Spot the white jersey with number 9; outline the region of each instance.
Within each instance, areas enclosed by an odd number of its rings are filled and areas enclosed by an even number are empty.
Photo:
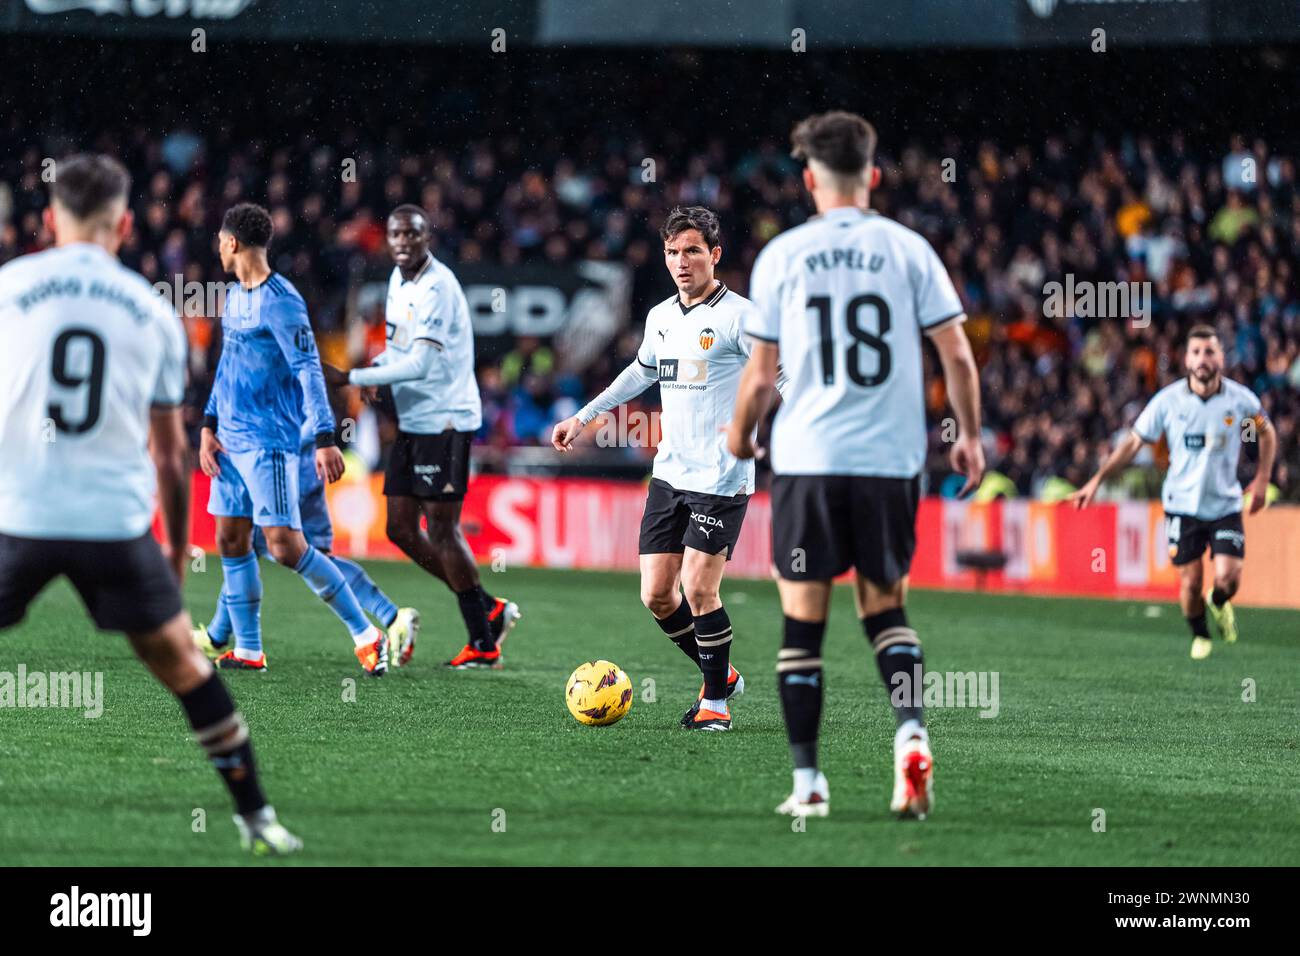
[[[186,342],[180,319],[144,278],[128,269],[98,245],[76,243],[20,258],[0,268],[0,471],[0,532],[14,536],[45,539],[122,540],[139,537],[149,529],[155,508],[155,471],[147,450],[150,409],[154,405],[179,405],[185,388]]]

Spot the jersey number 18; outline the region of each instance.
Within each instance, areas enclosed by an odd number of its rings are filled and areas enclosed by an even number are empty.
[[[852,340],[845,350],[845,367],[850,380],[862,387],[872,387],[882,384],[891,372],[891,356],[889,347],[884,338],[891,328],[890,310],[888,304],[877,294],[862,294],[848,301],[841,320],[846,327]],[[833,305],[830,296],[811,296],[807,302],[807,308],[817,310],[821,343],[821,357],[824,385],[833,385],[835,380],[835,347]],[[862,371],[861,346],[875,350],[878,357],[877,369],[871,376]],[[868,306],[876,310],[877,330],[874,334],[861,326],[861,311]]]

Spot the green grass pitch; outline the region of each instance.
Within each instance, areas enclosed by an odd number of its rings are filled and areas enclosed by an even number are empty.
[[[484,574],[487,589],[519,601],[525,617],[509,642],[502,672],[446,672],[438,665],[463,643],[462,625],[451,594],[408,564],[372,563],[373,575],[396,601],[420,607],[425,625],[413,664],[378,681],[362,677],[341,624],[290,572],[265,564],[263,619],[271,671],[226,676],[252,728],[265,786],[282,819],[307,842],[301,864],[567,864],[605,867],[644,864],[943,864],[1120,865],[1293,864],[1300,860],[1300,830],[1294,826],[1300,790],[1297,613],[1239,609],[1241,641],[1198,663],[1189,660],[1186,627],[1172,606],[986,595],[914,592],[909,609],[933,670],[999,672],[999,714],[990,720],[974,709],[932,709],[928,714],[936,760],[936,810],[925,823],[894,821],[888,812],[893,719],[845,588],[837,589],[827,649],[828,706],[823,718],[823,765],[832,787],[832,815],[799,831],[772,810],[790,789],[789,765],[773,670],[782,619],[771,582],[724,582],[723,595],[738,634],[732,656],[749,682],[730,734],[696,735],[678,728],[678,719],[697,691],[700,679],[648,618],[631,575],[519,569]],[[0,864],[225,865],[252,862],[239,852],[225,792],[189,737],[180,709],[133,658],[123,638],[95,632],[70,588],[61,583],[44,593],[22,625],[0,635],[0,671],[103,671],[106,709],[98,720],[67,709],[0,709]],[[628,717],[610,728],[587,728],[571,720],[562,697],[565,677],[582,660],[605,657],[627,670],[638,694]],[[210,614],[221,579],[217,561],[186,584],[191,609],[200,620]],[[1242,701],[1246,680],[1254,681],[1256,701]],[[355,703],[343,700],[347,679],[355,680]],[[653,679],[655,702],[643,700],[646,679]],[[1105,832],[1094,832],[1097,809],[1105,812]]]

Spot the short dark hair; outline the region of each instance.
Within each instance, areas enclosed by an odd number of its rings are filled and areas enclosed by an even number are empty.
[[[673,207],[666,218],[660,231],[661,238],[666,241],[689,229],[695,229],[699,231],[710,251],[720,244],[720,224],[718,216],[711,210],[702,206],[693,206],[683,207]]]
[[[228,209],[223,218],[221,230],[233,236],[242,245],[263,249],[268,247],[273,234],[273,223],[269,212],[262,206],[252,203],[240,203]]]
[[[406,203],[398,206],[390,213],[388,218],[403,216],[411,218],[419,217],[425,222],[426,232],[430,226],[430,218],[424,209],[420,206],[414,204]]]
[[[838,174],[857,175],[873,162],[877,139],[875,131],[871,124],[859,115],[843,111],[832,111],[809,116],[795,126],[791,134],[792,156],[801,160],[816,160]]]
[[[132,179],[123,165],[111,157],[101,154],[76,154],[57,163],[55,169],[55,180],[51,189],[51,199],[79,220],[85,220],[105,210],[114,201],[128,198]]]
[[[1187,336],[1189,344],[1192,339],[1201,338],[1218,338],[1218,334],[1215,328],[1207,324],[1199,324],[1192,327],[1189,331]]]

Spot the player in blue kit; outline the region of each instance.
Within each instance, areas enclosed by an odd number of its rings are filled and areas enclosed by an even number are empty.
[[[273,231],[268,211],[246,202],[228,209],[219,233],[219,252],[223,268],[239,280],[227,296],[222,320],[224,344],[201,435],[200,466],[212,479],[208,510],[216,519],[216,535],[225,577],[223,588],[238,646],[218,660],[225,669],[265,670],[266,660],[260,641],[261,580],[251,536],[255,525],[263,532],[269,554],[279,563],[294,570],[347,626],[364,671],[381,677],[388,668],[388,635],[369,621],[339,566],[306,541],[302,528],[298,461],[301,431],[307,426],[313,435],[315,473],[324,481],[336,481],[345,470],[342,455],[335,443],[334,420],[305,303],[291,283],[270,269],[266,253]]]
[[[333,554],[333,529],[325,494],[325,483],[316,472],[314,452],[315,435],[311,433],[311,422],[305,422],[298,459],[299,475],[299,509],[304,537],[310,545],[328,556],[340,570],[364,610],[388,631],[390,647],[401,650],[390,662],[398,667],[411,657],[421,621],[418,611],[410,607],[398,607],[375,583],[361,566],[352,560]],[[193,630],[195,642],[211,656],[219,658],[228,651],[229,640],[234,633],[226,589],[223,585],[213,617],[206,626],[200,623]],[[259,558],[269,557],[265,534],[254,525],[252,545]],[[260,633],[258,643],[250,649],[260,652]]]

